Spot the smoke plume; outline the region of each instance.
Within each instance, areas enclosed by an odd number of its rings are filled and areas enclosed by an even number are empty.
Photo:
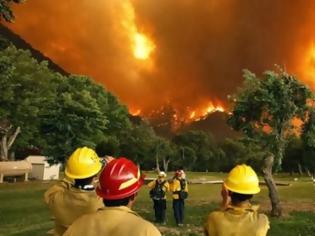
[[[242,81],[242,69],[247,68],[258,74],[267,69],[274,69],[274,64],[278,64],[297,76],[311,86],[315,86],[315,51],[313,44],[315,33],[315,1],[309,0],[298,1],[294,0],[169,0],[115,0],[111,1],[99,0],[69,0],[65,1],[43,0],[30,0],[15,8],[16,22],[9,26],[35,47],[71,73],[89,75],[117,96],[133,110],[149,111],[167,102],[179,110],[194,110],[206,106],[210,103],[224,105],[228,94],[233,93]],[[143,34],[155,45],[148,59],[140,60],[134,57],[132,35],[137,32]]]

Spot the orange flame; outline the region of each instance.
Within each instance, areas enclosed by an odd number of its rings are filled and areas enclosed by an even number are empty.
[[[134,39],[134,46],[133,53],[135,58],[141,60],[145,60],[149,58],[150,56],[150,55],[155,48],[155,46],[152,41],[149,40],[144,34],[136,33],[135,32]]]
[[[123,11],[125,12],[124,17],[121,23],[122,25],[128,33],[129,38],[131,43],[131,47],[133,54],[134,57],[139,60],[146,60],[150,58],[150,56],[154,50],[155,49],[155,45],[151,39],[143,33],[140,33],[137,25],[136,25],[134,8],[130,0],[125,0],[123,3]]]
[[[189,118],[192,119],[195,117],[196,113],[194,110],[193,113],[192,111]]]
[[[306,82],[310,87],[314,89],[315,87],[315,49],[314,44],[312,41],[306,49],[305,50],[303,55],[302,53],[302,60],[300,60],[299,67],[300,72],[302,76],[301,75],[302,80]]]
[[[129,108],[129,113],[134,116],[139,116],[141,113],[141,109],[137,109]]]
[[[206,106],[201,106],[197,108],[196,108],[192,111],[189,112],[187,118],[185,118],[185,122],[197,121],[205,118],[210,114],[216,112],[225,112],[225,110],[223,106],[219,104],[214,104],[212,101],[208,102]]]

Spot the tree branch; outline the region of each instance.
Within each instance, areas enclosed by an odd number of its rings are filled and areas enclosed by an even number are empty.
[[[14,133],[9,139],[8,144],[8,151],[10,149],[14,142],[17,136],[21,131],[20,127],[17,127],[17,128]]]

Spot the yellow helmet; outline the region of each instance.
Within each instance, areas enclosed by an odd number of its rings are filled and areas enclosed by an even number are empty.
[[[243,165],[238,165],[231,170],[226,179],[224,182],[225,187],[229,190],[236,193],[245,194],[256,194],[260,192],[259,183],[259,181],[257,175],[253,169],[249,166],[242,164]]]
[[[102,166],[100,159],[97,155],[94,150],[91,149],[86,147],[81,147],[83,148],[77,148],[72,154],[69,158],[66,164],[65,172],[66,176],[71,178],[74,179],[84,179],[92,176],[95,175],[101,170]]]

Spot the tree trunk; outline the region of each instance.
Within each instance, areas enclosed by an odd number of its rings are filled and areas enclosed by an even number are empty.
[[[300,163],[299,165],[298,163],[298,171],[300,176],[304,175],[303,174],[302,168]]]
[[[282,214],[282,210],[279,197],[275,183],[273,179],[272,172],[272,167],[274,163],[274,157],[271,153],[270,155],[266,156],[264,160],[264,164],[262,170],[264,175],[264,179],[269,191],[269,196],[271,203],[272,207],[271,214],[273,216],[280,217]]]
[[[169,171],[168,170],[168,166],[170,161],[170,159],[166,160],[166,158],[163,158],[163,167],[165,172]]]
[[[22,130],[18,126],[14,133],[10,135],[10,131],[12,127],[11,125],[9,128],[5,129],[5,131],[1,139],[0,154],[1,154],[0,159],[0,161],[8,161],[9,159],[9,151],[13,144],[17,136],[20,132]]]
[[[312,175],[310,171],[306,166],[305,169],[305,170],[308,177],[312,177]]]
[[[155,158],[156,160],[156,171],[159,172],[160,172],[159,160],[158,155],[158,150],[157,150]]]
[[[7,152],[8,154],[7,145],[7,136],[5,133],[1,139],[1,147],[0,145],[1,152],[0,161],[6,161],[8,160],[7,155],[8,157]]]

